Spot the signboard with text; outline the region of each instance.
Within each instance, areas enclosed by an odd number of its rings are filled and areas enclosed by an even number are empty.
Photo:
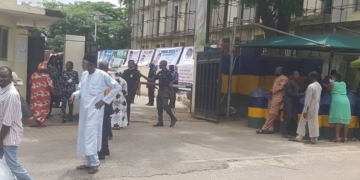
[[[194,47],[185,47],[179,62],[177,67],[178,67],[179,78],[179,82],[186,83],[193,83],[193,79],[194,63]]]
[[[149,64],[150,64],[154,54],[155,50],[156,49],[151,49],[149,50],[141,50],[141,51],[138,62],[135,62],[139,65],[137,66],[149,66]]]
[[[168,66],[171,65],[176,65],[178,60],[179,60],[183,47],[176,47],[172,48],[160,48],[156,49],[155,55],[153,61],[151,62],[155,65],[155,69],[158,71],[159,71],[158,67],[161,61],[165,60],[166,61]]]
[[[130,49],[129,51],[128,49],[128,52],[125,64],[123,65],[126,66],[128,65],[128,61],[131,60],[132,60],[136,63],[139,59],[141,50],[134,50]]]

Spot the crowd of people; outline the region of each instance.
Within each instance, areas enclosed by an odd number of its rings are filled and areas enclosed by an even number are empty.
[[[320,98],[327,92],[331,94],[331,103],[329,115],[329,124],[333,124],[335,127],[335,137],[331,142],[346,142],[351,118],[351,111],[350,102],[347,96],[347,87],[340,74],[333,70],[330,77],[326,77],[322,80],[320,71],[314,71],[309,74],[306,82],[308,84],[305,92],[301,92],[299,79],[300,75],[298,71],[293,72],[291,80],[283,74],[283,67],[277,67],[274,74],[278,76],[275,80],[269,96],[268,109],[268,116],[266,119],[265,123],[260,130],[256,131],[257,134],[274,134],[274,121],[279,115],[281,110],[283,113],[284,121],[281,134],[285,138],[289,138],[290,141],[303,142],[303,139],[308,132],[311,141],[305,141],[305,143],[316,144],[318,141],[319,134],[318,114],[320,106]],[[298,113],[299,99],[305,95],[305,100],[299,124],[297,124],[298,120]],[[342,136],[339,134],[342,127],[344,130]]]
[[[78,133],[77,146],[77,154],[85,156],[85,164],[76,167],[76,169],[83,170],[87,170],[90,175],[99,172],[100,161],[110,154],[108,140],[112,138],[112,129],[119,129],[122,127],[128,126],[130,121],[131,105],[136,94],[140,93],[140,78],[142,77],[147,80],[146,84],[150,87],[158,86],[159,91],[157,97],[158,123],[154,127],[164,126],[163,119],[163,110],[171,117],[170,127],[173,127],[177,121],[169,105],[169,101],[174,95],[173,81],[174,71],[167,70],[167,61],[161,61],[159,65],[160,71],[151,78],[144,76],[135,68],[136,64],[131,59],[128,63],[128,68],[124,71],[117,69],[114,79],[108,72],[110,66],[106,60],[98,64],[97,57],[91,54],[86,54],[83,59],[82,64],[84,71],[81,76],[80,81],[77,72],[73,70],[73,63],[69,61],[58,82],[61,88],[62,112],[63,122],[72,121],[73,101],[80,100]],[[15,87],[13,81],[13,73],[11,69],[7,67],[0,67],[0,143],[0,159],[4,155],[7,163],[14,175],[17,179],[28,180],[32,179],[29,174],[17,160],[17,152],[23,132],[22,119],[23,115],[20,108],[22,103],[18,90]],[[56,92],[56,87],[51,75],[47,70],[49,67],[45,61],[38,65],[38,71],[32,74],[30,79],[31,91],[31,101],[30,106],[33,114],[29,119],[31,126],[45,126],[45,119],[49,116],[52,97],[60,95]],[[69,116],[66,116],[66,105],[69,105]]]

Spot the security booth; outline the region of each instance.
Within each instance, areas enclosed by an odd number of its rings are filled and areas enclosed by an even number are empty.
[[[283,36],[261,40],[251,42],[243,44],[238,45],[239,47],[246,48],[255,48],[278,49],[303,50],[308,51],[312,51],[327,52],[331,54],[329,60],[328,73],[330,73],[332,66],[332,60],[333,56],[337,54],[348,53],[360,53],[360,44],[358,43],[360,39],[359,37],[352,37],[335,34],[310,34],[312,35],[292,36]],[[330,134],[334,134],[334,129],[332,125],[328,123],[328,110],[330,105],[327,100],[322,98],[329,98],[328,96],[322,97],[319,113],[319,124],[321,128],[320,132],[322,137],[327,139],[331,138]],[[304,59],[300,59],[300,64],[294,69],[299,71],[301,76],[306,77],[311,71],[315,71],[320,64],[315,62],[316,61],[302,58]],[[351,131],[352,131],[358,127],[358,118],[353,112],[352,117],[350,125]],[[357,101],[352,95],[348,95],[350,102],[352,102],[352,107],[356,107],[355,101]],[[282,58],[275,57],[273,61],[277,61]],[[349,138],[351,138],[354,133],[349,132]],[[267,79],[267,83],[273,83]],[[253,120],[253,118],[249,118],[249,122]]]

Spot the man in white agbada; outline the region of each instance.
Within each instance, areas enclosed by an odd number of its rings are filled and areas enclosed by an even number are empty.
[[[299,125],[298,124],[297,132],[298,136],[295,138],[290,139],[291,141],[302,142],[303,138],[306,134],[306,125],[308,125],[309,133],[311,140],[306,143],[315,144],[318,142],[319,133],[318,116],[320,100],[322,88],[320,84],[317,81],[319,74],[316,72],[312,72],[309,74],[309,78],[311,81],[311,83],[307,88],[305,95],[305,101],[303,110]]]
[[[80,100],[79,122],[77,146],[77,153],[86,156],[86,161],[84,165],[75,167],[78,169],[88,170],[89,175],[97,172],[100,164],[98,153],[101,149],[102,135],[102,129],[104,113],[104,104],[110,104],[115,97],[120,92],[121,88],[120,85],[105,72],[96,68],[97,61],[97,57],[90,54],[86,54],[83,59],[82,63],[85,71],[82,75],[77,91],[70,97],[70,102],[72,102],[76,99]],[[112,89],[108,95],[104,98],[104,93],[108,88]]]

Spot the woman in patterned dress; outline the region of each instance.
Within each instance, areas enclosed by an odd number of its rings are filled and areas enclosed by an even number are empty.
[[[66,68],[65,72],[64,70],[60,79],[60,83],[62,84],[61,101],[62,103],[61,107],[62,113],[62,123],[66,123],[68,119],[71,123],[73,120],[73,102],[72,104],[69,100],[71,96],[76,90],[76,89],[75,85],[79,83],[78,72],[74,71],[73,70],[73,62],[69,61],[66,64]],[[69,109],[69,115],[70,116],[66,117],[66,107],[68,103]]]
[[[119,92],[116,97],[113,101],[112,105],[114,110],[114,114],[112,116],[111,114],[111,119],[112,129],[118,130],[121,128],[126,127],[128,123],[127,110],[127,106],[126,97],[125,97],[127,94],[127,84],[126,82],[121,76],[123,72],[121,69],[118,69],[116,73],[115,74],[115,78],[117,82],[121,85],[122,89],[123,90]]]
[[[31,93],[30,101],[30,105],[33,115],[33,116],[29,118],[29,124],[33,126],[45,126],[45,120],[47,116],[49,113],[51,96],[54,92],[54,87],[52,81],[50,77],[46,72],[47,67],[45,62],[41,62],[38,66],[38,72],[34,72],[31,77],[30,79]]]

